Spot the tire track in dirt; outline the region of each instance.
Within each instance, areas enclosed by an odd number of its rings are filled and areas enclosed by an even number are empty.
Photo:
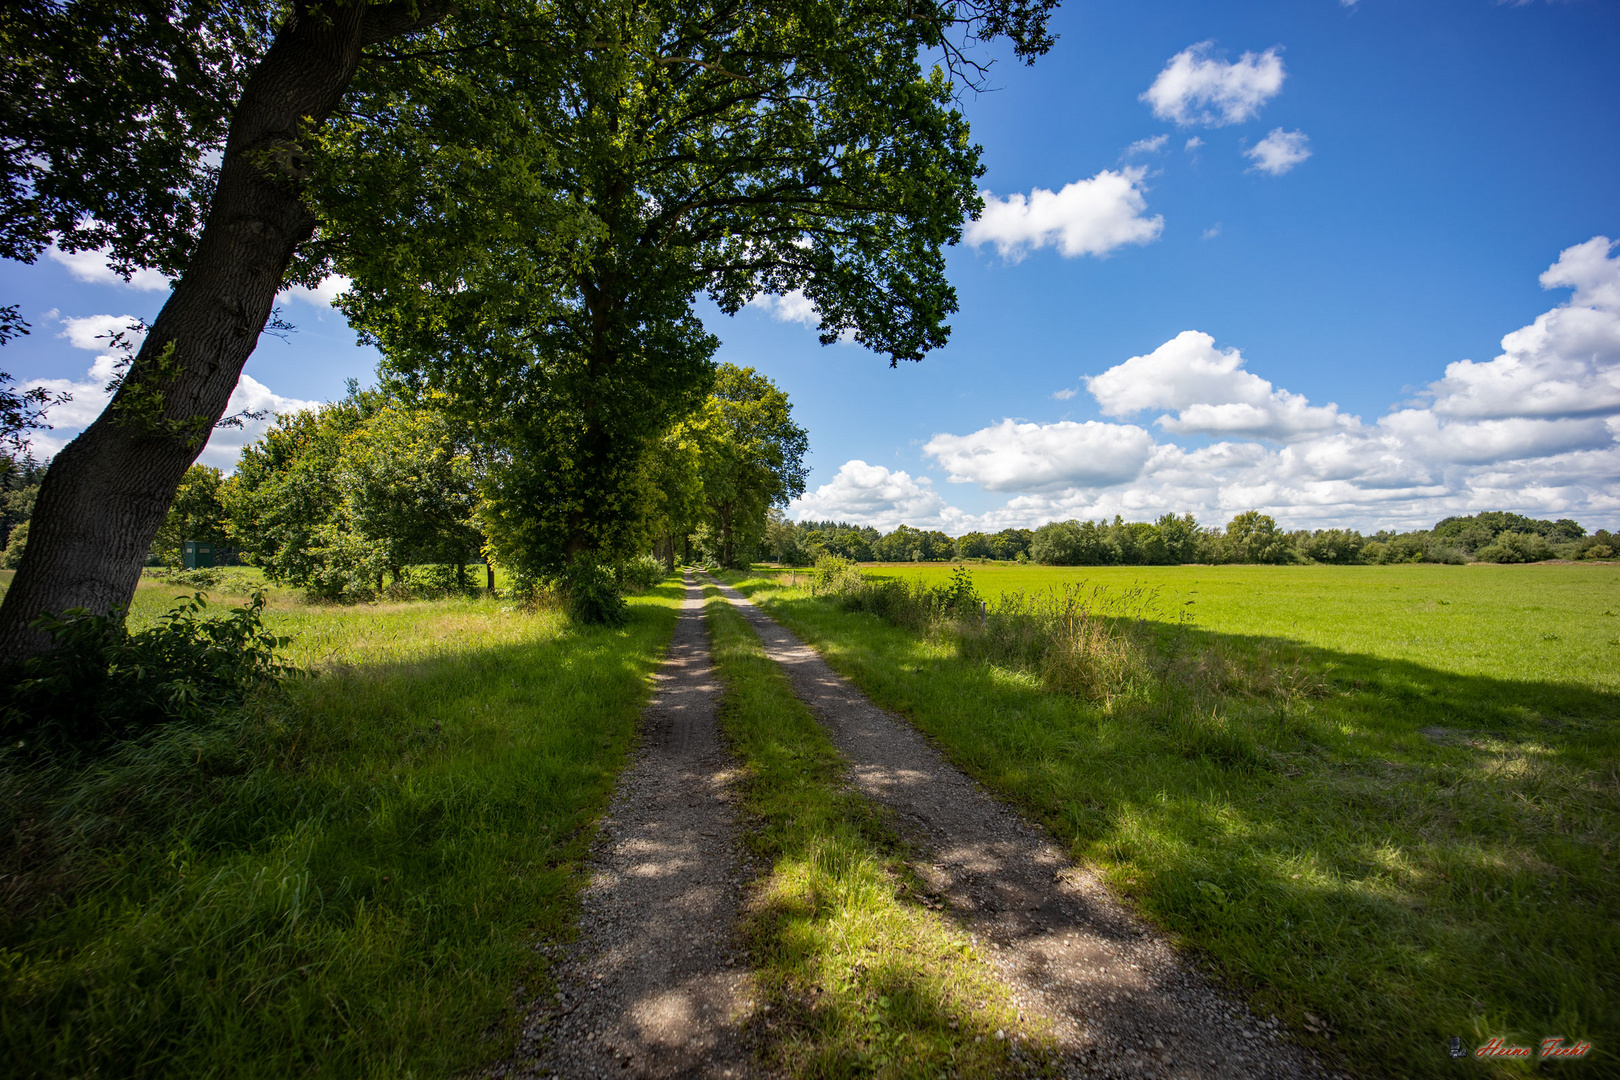
[[[555,970],[560,992],[531,1010],[514,1059],[491,1072],[498,1076],[742,1078],[757,1073],[741,1037],[752,995],[737,925],[747,874],[739,850],[733,762],[720,741],[715,710],[722,690],[711,660],[701,592],[687,573],[684,598],[668,654],[655,677],[654,696],[642,715],[642,747],[620,780],[589,857],[590,883],[583,892],[579,939],[565,948]]]
[[[816,653],[736,591],[715,582],[758,632],[768,655],[783,666],[796,693],[828,728],[859,790],[896,813],[901,829],[929,858],[915,868],[976,937],[1025,1010],[1047,1019],[1069,1076],[1222,1080],[1335,1076],[1311,1052],[1290,1041],[1276,1019],[1263,1021],[1190,967],[1161,935],[1137,919],[1094,875],[1079,867],[1041,830],[1029,825],[947,761],[941,752],[913,726],[875,706]]]

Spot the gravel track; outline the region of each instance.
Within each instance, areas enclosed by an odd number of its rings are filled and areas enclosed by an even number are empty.
[[[741,1036],[753,995],[736,926],[748,874],[737,845],[738,817],[733,789],[734,767],[719,738],[715,710],[722,689],[711,661],[700,591],[687,574],[685,596],[668,656],[656,675],[654,694],[642,717],[642,746],[620,780],[591,852],[578,940],[564,948],[555,971],[561,992],[531,1010],[517,1054],[491,1076],[739,1078],[758,1074]]]
[[[927,857],[915,868],[986,951],[1024,1009],[1048,1022],[1069,1076],[1196,1078],[1314,1078],[1343,1075],[1325,1070],[1312,1053],[1290,1040],[1275,1018],[1264,1021],[1191,968],[1161,935],[1132,915],[1095,875],[1079,867],[1042,831],[1029,825],[948,762],[936,747],[909,724],[877,707],[804,644],[733,589],[720,584],[721,591],[756,629],[769,656],[784,666],[796,693],[828,728],[861,792],[896,812],[901,829]]]

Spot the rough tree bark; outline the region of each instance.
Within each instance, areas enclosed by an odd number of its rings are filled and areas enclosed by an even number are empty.
[[[297,4],[249,80],[232,118],[217,188],[195,252],[104,414],[56,456],[40,491],[24,558],[0,608],[0,668],[47,650],[50,639],[28,626],[39,614],[81,608],[100,613],[128,607],[147,553],[186,469],[194,462],[220,417],[267,320],[296,248],[310,237],[317,222],[301,197],[303,120],[323,121],[339,103],[358,66],[364,45],[408,34],[443,16],[445,5],[396,3],[375,6],[316,1]]]

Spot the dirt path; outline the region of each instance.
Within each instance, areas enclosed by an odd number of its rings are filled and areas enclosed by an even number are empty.
[[[1192,970],[1159,935],[1133,917],[1094,876],[1079,868],[1041,831],[1029,826],[949,763],[936,748],[910,725],[877,707],[810,649],[734,590],[722,585],[722,592],[756,628],[769,655],[783,665],[797,694],[826,726],[850,763],[853,782],[869,797],[894,809],[916,846],[932,855],[917,869],[988,951],[1024,1009],[1048,1019],[1070,1075],[1185,1078],[1328,1077],[1310,1053],[1284,1038],[1275,1020],[1262,1021]]]
[[[716,706],[721,688],[711,661],[700,591],[687,575],[685,598],[668,655],[656,678],[655,693],[642,718],[642,748],[621,779],[591,854],[591,882],[584,894],[579,940],[569,947],[557,970],[562,992],[531,1014],[518,1053],[499,1076],[744,1077],[755,1073],[736,1026],[745,1020],[749,986],[735,926],[745,877],[736,842],[738,830],[730,761],[717,736]]]

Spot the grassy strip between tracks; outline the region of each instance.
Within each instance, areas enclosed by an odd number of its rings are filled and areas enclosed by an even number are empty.
[[[629,749],[653,670],[667,645],[681,588],[668,583],[632,600],[632,621],[621,629],[581,629],[553,610],[524,613],[481,598],[335,608],[277,600],[271,624],[296,636],[290,656],[318,673],[207,727],[170,726],[88,763],[0,761],[0,1056],[12,1076],[448,1077],[504,1056],[516,1035],[514,987],[540,988],[547,976],[533,944],[571,933],[578,861]]]
[[[845,784],[843,760],[742,617],[710,585],[705,590],[714,657],[726,689],[721,708],[722,730],[745,771],[745,809],[756,821],[746,840],[772,867],[757,886],[746,919],[751,958],[767,1005],[760,1034],[772,1065],[795,1077],[970,1077],[1042,1072],[1047,1053],[1041,1034],[1019,1022],[1017,1009],[964,933],[929,908],[906,864],[904,846],[869,802]]]
[[[1188,656],[1215,649],[1233,663],[1295,648],[1319,685],[1313,694],[1189,693],[1164,679],[1103,703],[1052,692],[1033,674],[964,658],[953,635],[912,633],[764,578],[725,575],[872,696],[938,740],[954,762],[1045,825],[1151,918],[1194,948],[1264,1012],[1275,1012],[1323,1052],[1370,1076],[1435,1077],[1456,1074],[1445,1050],[1452,1035],[1473,1049],[1494,1038],[1531,1049],[1553,1036],[1592,1043],[1584,1060],[1474,1059],[1474,1075],[1514,1076],[1537,1070],[1612,1076],[1620,1055],[1620,700],[1605,687],[1494,678],[1380,656],[1190,629],[1175,640]]]

